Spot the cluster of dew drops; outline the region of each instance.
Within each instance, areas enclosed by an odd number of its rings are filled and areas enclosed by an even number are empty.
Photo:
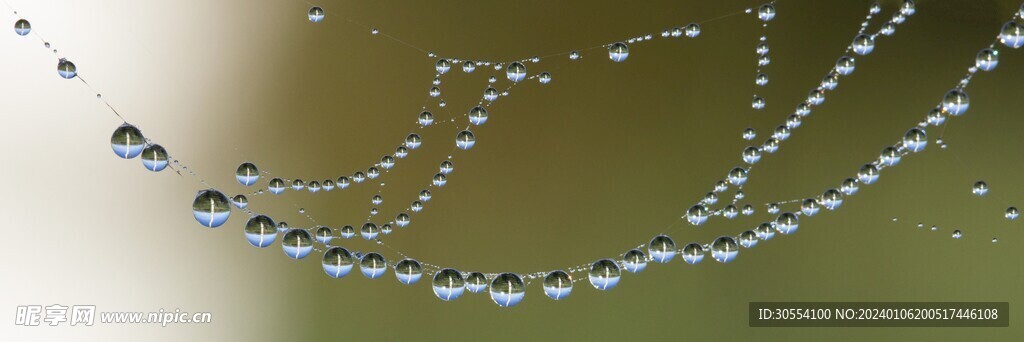
[[[913,128],[905,134],[898,146],[885,148],[877,162],[863,166],[856,177],[845,180],[839,190],[830,189],[817,199],[803,200],[797,213],[784,213],[772,222],[763,224],[736,237],[722,236],[708,244],[690,243],[678,249],[672,239],[665,235],[658,235],[646,244],[646,254],[637,247],[620,255],[621,261],[606,259],[562,270],[526,274],[527,279],[542,278],[545,295],[556,300],[565,299],[572,291],[575,272],[587,272],[591,285],[600,291],[616,287],[623,269],[633,273],[642,271],[649,261],[667,263],[679,254],[687,264],[701,263],[708,249],[716,261],[727,263],[735,259],[740,246],[751,248],[760,240],[768,240],[777,232],[788,235],[796,231],[799,214],[812,216],[822,207],[832,210],[842,204],[842,196],[855,194],[860,183],[870,184],[876,181],[881,167],[895,166],[904,154],[922,151],[928,140],[922,128]],[[358,262],[361,273],[370,279],[382,277],[391,263],[397,279],[404,284],[415,284],[427,270],[424,265],[434,268],[432,286],[435,296],[446,301],[457,299],[466,291],[479,293],[489,289],[491,299],[500,306],[515,306],[523,299],[527,283],[521,275],[514,273],[498,273],[464,272],[422,263],[408,257],[394,264],[378,253],[352,252],[342,247],[329,245],[333,237],[330,227],[319,227],[314,237],[307,229],[289,227],[285,222],[274,222],[269,216],[251,214],[244,227],[245,238],[255,247],[268,247],[283,233],[281,246],[285,254],[292,259],[301,259],[312,253],[314,240],[330,247],[324,252],[322,265],[325,273],[334,278],[344,277]],[[172,159],[165,148],[148,140],[137,127],[126,122],[115,129],[111,137],[111,146],[116,156],[126,159],[140,158],[146,170],[157,172],[170,168],[188,169]],[[824,91],[834,89],[839,77],[853,73],[854,58],[842,57],[822,82],[797,109],[797,121],[790,117],[781,133],[778,129],[764,146],[744,149],[743,160],[751,165],[761,158],[761,151],[773,152],[799,123],[799,117],[807,115],[811,105],[819,105],[824,99]],[[193,217],[203,226],[213,228],[223,225],[229,218],[232,205],[245,210],[249,201],[243,194],[230,198],[211,188],[199,192],[193,202]],[[293,190],[328,191],[379,176],[378,166],[387,169],[422,143],[418,135],[411,134],[392,156],[386,156],[366,173],[360,172],[333,180],[305,183],[297,179],[290,186]],[[921,127],[943,124],[947,115],[960,116],[967,110],[970,101],[962,88],[971,79],[969,75],[958,88],[947,93],[939,107],[931,112]],[[735,216],[739,209],[731,205],[721,210],[711,210],[707,206],[718,200],[713,191],[683,216],[693,225],[701,225],[712,215]],[[1001,28],[998,41],[1012,48],[1024,47],[1024,28],[1012,19]],[[970,73],[993,70],[998,63],[998,51],[991,46],[979,52]],[[627,43],[652,39],[651,34],[607,45],[609,59],[615,62],[624,62],[630,53]],[[882,35],[891,35],[898,24],[915,11],[913,0],[905,0],[894,17],[880,29]],[[236,180],[244,186],[254,186],[262,173],[251,163],[242,163],[235,172]],[[453,63],[462,62],[463,71],[470,73],[479,65],[495,65],[496,71],[501,69],[501,63],[465,61],[442,59],[434,65],[439,74],[447,72]],[[874,47],[874,35],[858,34],[850,47],[858,55],[867,55]],[[715,184],[716,193],[730,184],[741,186],[746,180],[748,169],[737,168],[730,171],[728,179]],[[695,23],[661,32],[663,37],[698,37],[701,27]],[[515,84],[526,78],[526,66],[520,62],[512,62],[506,69],[507,78]],[[61,57],[57,66],[59,77],[72,80],[79,73],[73,62]],[[475,136],[467,128],[456,135],[456,147],[468,151],[475,143]],[[390,230],[390,223],[380,227],[368,222],[359,230],[363,237],[372,241],[380,231]],[[433,185],[443,185],[454,164],[446,160],[433,180]],[[487,120],[486,110],[477,105],[468,114],[471,123],[479,125]],[[757,49],[759,68],[769,64],[767,45],[763,35]],[[766,23],[776,15],[774,6],[766,4],[758,8],[757,17]],[[325,11],[320,6],[308,10],[308,21],[318,23],[325,19]],[[15,22],[15,33],[26,37],[33,29],[25,18]],[[283,179],[275,178],[268,183],[269,192],[278,194],[288,188]],[[983,196],[988,192],[988,184],[978,181],[973,188],[974,195]],[[484,100],[494,101],[500,93],[490,86],[484,93]],[[346,226],[341,229],[340,237],[351,238],[356,234],[354,227]],[[1020,215],[1016,207],[1008,207],[1005,214],[1006,219],[1014,220]],[[760,86],[767,84],[767,77],[759,69],[754,83]],[[394,224],[402,226],[409,224],[408,214],[397,215]],[[749,128],[743,131],[743,139],[752,140],[757,133]],[[552,80],[547,72],[537,75],[540,83],[547,84]],[[756,96],[752,106],[758,110],[764,107],[764,99]],[[432,196],[427,189],[419,193],[421,204]],[[583,55],[578,51],[570,51],[569,60],[578,60]],[[780,211],[778,203],[771,203],[768,212],[774,214]],[[420,113],[420,124],[432,121],[431,116]],[[427,94],[437,98],[440,90],[433,86]],[[875,3],[869,12],[876,15],[881,8]],[[742,211],[747,216],[754,212],[748,204]],[[382,198],[376,194],[370,201],[379,205]],[[962,231],[953,232],[954,239],[962,237]],[[1024,5],[1017,15],[1024,19]],[[374,27],[370,33],[377,35],[380,31]],[[743,198],[740,190],[735,199]]]

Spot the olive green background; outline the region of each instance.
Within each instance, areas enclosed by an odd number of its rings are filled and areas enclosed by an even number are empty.
[[[514,308],[499,308],[485,295],[467,294],[452,303],[436,299],[425,278],[412,287],[397,283],[392,274],[370,281],[356,271],[341,280],[323,275],[317,253],[300,262],[287,259],[276,244],[262,251],[251,247],[242,236],[245,215],[237,210],[222,228],[206,229],[193,221],[188,205],[201,186],[195,178],[145,171],[138,160],[121,160],[110,153],[107,137],[120,123],[84,85],[56,77],[54,54],[33,37],[19,37],[7,29],[0,36],[0,66],[3,122],[0,126],[0,176],[6,184],[0,203],[8,232],[0,261],[0,334],[13,340],[470,340],[621,340],[632,339],[805,340],[1017,340],[1021,339],[1022,223],[1001,218],[1007,205],[1022,205],[1020,81],[1024,71],[1023,53],[1001,46],[999,68],[978,75],[969,88],[971,111],[946,125],[944,151],[931,141],[923,154],[909,156],[836,210],[802,220],[799,231],[742,251],[733,263],[655,264],[604,293],[582,282],[561,303],[545,298],[537,281],[528,288],[525,300]],[[8,1],[131,122],[229,197],[245,190],[232,179],[235,166],[247,160],[277,176],[324,180],[362,170],[395,148],[413,128],[433,76],[433,58],[346,21],[345,17],[446,57],[509,60],[581,49],[731,13],[759,3],[751,1],[379,1],[325,1],[326,21],[315,25],[306,21],[304,1]],[[530,74],[552,72],[551,85],[525,82],[491,106],[488,124],[473,129],[478,145],[454,157],[455,171],[410,226],[384,238],[387,245],[425,262],[466,270],[525,272],[559,269],[617,255],[663,231],[741,160],[743,128],[754,127],[761,143],[821,79],[856,33],[871,1],[781,1],[767,31],[772,60],[767,88],[755,89],[756,45],[761,29],[753,15],[738,15],[705,23],[699,39],[661,39],[633,45],[626,63],[611,63],[602,49],[587,51],[577,63],[558,55],[527,66]],[[781,146],[753,169],[743,202],[757,204],[758,214],[733,220],[716,219],[698,228],[680,223],[666,232],[679,244],[738,233],[770,218],[762,203],[808,197],[838,185],[921,119],[959,79],[1020,4],[1013,1],[923,1],[892,37],[878,37],[876,47]],[[1008,301],[1011,308],[1010,328],[747,328],[747,306],[753,301]],[[22,327],[13,325],[16,305],[96,304],[99,311],[156,311],[160,309],[213,312],[213,324]],[[344,191],[250,196],[250,208],[296,226],[310,226],[298,207],[330,227],[362,223],[375,189],[364,184]],[[454,125],[425,129],[424,144],[384,177],[382,217],[390,217],[412,201],[453,147]],[[502,74],[484,67],[469,75],[455,67],[440,85],[447,109],[427,103],[439,120],[463,114],[477,101],[490,74]],[[357,238],[339,243],[351,250],[393,252]],[[970,185],[979,178],[988,181],[992,192],[982,199],[970,195]],[[870,25],[873,32],[896,9],[897,1],[883,1],[883,14]],[[749,109],[754,90],[768,99],[765,111]],[[961,241],[949,238],[953,228],[965,231]],[[916,228],[917,222],[940,227],[936,232]]]

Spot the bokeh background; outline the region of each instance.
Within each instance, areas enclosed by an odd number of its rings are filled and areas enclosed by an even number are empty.
[[[799,232],[743,251],[733,263],[651,265],[641,275],[626,274],[616,289],[601,293],[582,281],[566,301],[546,299],[536,281],[519,307],[499,308],[485,295],[466,294],[454,303],[437,300],[425,279],[412,287],[399,284],[391,274],[372,281],[355,272],[340,280],[323,275],[317,254],[299,262],[285,258],[276,244],[264,251],[250,247],[241,234],[246,216],[237,210],[223,227],[209,230],[195,223],[189,209],[199,182],[167,171],[155,174],[111,154],[107,138],[120,123],[84,85],[57,77],[55,55],[34,38],[16,36],[9,28],[17,18],[5,11],[0,58],[2,211],[8,233],[0,262],[0,331],[5,340],[283,340],[287,339],[398,340],[620,340],[627,339],[820,340],[1020,340],[1023,224],[1001,218],[1007,205],[1024,205],[1020,152],[1022,52],[1002,47],[997,70],[979,75],[970,86],[971,110],[945,127],[946,150],[930,144],[832,212],[802,220]],[[82,75],[146,135],[228,195],[247,191],[233,180],[234,167],[245,160],[283,177],[330,179],[357,171],[391,152],[413,128],[433,76],[433,59],[344,20],[348,18],[446,56],[506,60],[580,49],[755,7],[757,1],[387,1],[322,1],[327,20],[315,25],[307,21],[304,1],[9,1],[58,52],[76,62]],[[555,79],[547,86],[528,81],[494,104],[488,124],[475,129],[477,146],[455,158],[456,170],[410,226],[384,239],[391,246],[426,262],[466,270],[526,272],[557,269],[617,255],[662,231],[740,161],[742,129],[756,127],[761,142],[817,84],[851,40],[872,1],[781,0],[767,32],[772,58],[764,112],[750,109],[760,24],[752,15],[738,15],[705,24],[699,39],[661,39],[633,46],[626,63],[611,63],[603,50],[589,51],[576,63],[561,55],[528,65],[530,74],[549,70]],[[757,215],[700,226],[677,225],[667,232],[680,244],[736,234],[770,218],[762,203],[812,196],[837,185],[924,116],[956,82],[1020,4],[1014,1],[920,1],[917,13],[877,46],[777,152],[758,164],[746,189],[748,203],[758,204]],[[1010,328],[747,328],[747,308],[750,301],[1010,301]],[[213,324],[22,327],[13,325],[16,305],[95,304],[99,311],[209,311]],[[371,187],[359,186],[345,191],[250,196],[251,208],[296,226],[313,225],[296,212],[300,206],[329,227],[360,223],[370,208]],[[423,146],[385,176],[383,217],[411,202],[452,148],[455,129],[427,129]],[[430,108],[440,120],[462,114],[475,103],[493,69],[481,68],[469,76],[456,69],[441,84],[447,109]],[[982,178],[992,187],[988,197],[972,197],[970,184]],[[359,239],[338,243],[353,250],[373,251],[381,248]],[[885,0],[881,18],[888,18],[898,1]],[[961,241],[949,238],[953,228],[965,231]],[[918,221],[939,231],[915,228]]]

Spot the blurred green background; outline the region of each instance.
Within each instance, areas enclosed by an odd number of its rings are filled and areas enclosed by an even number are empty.
[[[1,200],[11,233],[3,255],[1,319],[12,323],[16,305],[95,303],[100,311],[154,311],[163,308],[213,312],[214,324],[169,326],[19,327],[0,322],[0,332],[17,340],[197,339],[540,340],[703,339],[746,340],[1020,340],[1022,320],[1011,312],[1010,328],[747,328],[747,308],[750,301],[1009,301],[1013,313],[1021,309],[1021,222],[1002,219],[1006,206],[1021,205],[1020,86],[1024,55],[1000,45],[1000,64],[994,72],[980,73],[970,85],[971,110],[945,127],[946,150],[931,142],[924,153],[910,156],[833,212],[802,220],[799,232],[742,251],[732,264],[652,264],[641,275],[626,274],[617,288],[603,293],[580,281],[566,301],[550,301],[534,281],[520,306],[500,309],[483,293],[444,303],[433,296],[426,278],[413,286],[400,285],[391,274],[373,281],[355,271],[341,280],[324,276],[316,254],[298,262],[285,258],[276,244],[264,251],[250,247],[241,234],[245,215],[238,211],[219,230],[197,226],[188,209],[199,183],[168,172],[153,174],[110,154],[107,138],[119,123],[83,85],[56,77],[54,55],[35,39],[0,34],[5,123],[0,125],[1,177],[8,180],[8,193]],[[9,2],[142,132],[230,196],[245,191],[233,178],[234,167],[247,160],[276,175],[323,181],[363,169],[394,149],[414,127],[434,74],[432,58],[346,21],[345,17],[447,57],[508,60],[581,49],[739,11],[760,3],[748,1],[398,1],[380,2],[324,1],[325,22],[310,24],[303,1],[252,2],[26,1]],[[552,72],[552,84],[524,83],[490,107],[488,124],[475,128],[477,146],[455,157],[455,172],[410,225],[383,239],[390,246],[424,262],[470,271],[525,272],[559,269],[617,255],[663,231],[741,160],[743,128],[754,127],[761,143],[821,79],[850,42],[872,1],[781,0],[766,32],[771,50],[768,87],[754,89],[759,22],[753,15],[737,15],[704,24],[700,38],[661,39],[633,45],[626,63],[611,63],[603,49],[589,51],[576,63],[561,55],[527,65],[530,74]],[[758,214],[733,220],[716,219],[699,228],[681,224],[666,232],[680,245],[738,233],[770,218],[762,203],[813,196],[851,176],[926,114],[957,81],[1020,4],[1013,1],[923,1],[892,37],[878,37],[876,47],[782,146],[756,166],[744,191]],[[296,226],[309,226],[298,207],[332,228],[363,222],[374,190],[362,184],[346,191],[250,196],[251,209]],[[424,145],[386,174],[381,216],[389,218],[412,201],[450,151],[456,129],[434,127],[422,133]],[[468,76],[456,66],[440,86],[448,107],[428,106],[439,120],[463,114],[475,104],[492,73],[505,83],[503,73],[483,66]],[[883,13],[869,26],[872,32],[896,9],[899,1],[882,1]],[[969,187],[980,178],[992,187],[988,197],[972,197]],[[382,250],[374,244],[356,239],[337,243],[353,250]],[[765,111],[749,109],[754,90],[768,99]],[[955,228],[965,232],[961,241],[949,237]],[[918,221],[939,231],[915,228]]]

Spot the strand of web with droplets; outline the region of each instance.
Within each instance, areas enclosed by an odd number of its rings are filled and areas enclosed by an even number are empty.
[[[859,54],[863,55],[869,53],[871,48],[873,50],[873,38],[875,37],[870,37],[870,44],[863,44],[864,40],[860,38],[867,24],[865,23],[861,25],[861,29],[858,33],[858,39],[854,39],[855,42],[852,46],[851,44],[844,53],[848,53],[852,49],[859,49]],[[795,215],[793,214],[788,214],[782,216],[775,221],[779,222],[784,222],[783,225],[792,225],[795,223],[796,217],[799,213]],[[741,241],[749,241],[753,236],[753,231],[748,231],[735,238]],[[876,13],[880,10],[877,5],[873,5],[870,11]],[[575,267],[570,268],[570,273],[574,272],[583,271],[579,268]],[[535,275],[543,272],[535,272],[533,273],[528,273],[528,275]],[[907,11],[905,8],[900,10],[901,14],[903,14]],[[656,237],[656,241],[658,238],[667,239],[667,237]],[[705,245],[703,248],[705,249],[710,246]],[[868,21],[871,17],[871,15],[868,15]],[[834,210],[835,206],[829,206]],[[378,241],[379,244],[383,244],[382,242]],[[856,44],[861,41],[860,45]],[[902,22],[902,20],[898,20],[898,22]],[[814,105],[820,104],[819,102]],[[695,248],[690,250],[696,250]],[[851,72],[853,70],[848,70]],[[846,72],[847,74],[850,72]],[[670,239],[667,241],[671,241]],[[817,93],[820,94],[821,92]],[[401,255],[405,256],[404,254]]]
[[[5,4],[16,18],[15,31],[19,36],[26,36],[30,34],[38,39],[46,49],[52,51],[58,62],[57,67],[58,75],[65,79],[77,79],[94,94],[96,98],[115,116],[123,123],[113,133],[111,139],[111,145],[115,154],[124,159],[132,159],[136,157],[141,157],[143,166],[149,171],[158,172],[168,167],[182,177],[190,176],[207,189],[200,191],[197,195],[196,202],[210,203],[211,211],[216,201],[219,207],[222,199],[227,199],[220,192],[212,191],[213,187],[193,169],[178,159],[172,157],[163,146],[144,136],[136,125],[129,123],[122,113],[115,108],[102,94],[83,78],[76,65],[65,57],[59,54],[58,50],[32,27],[30,22],[26,19],[5,0]],[[202,224],[209,226],[224,223],[216,215],[212,215],[204,221],[199,216],[195,217]]]
[[[855,178],[846,178],[837,191],[834,187],[818,197],[773,202],[768,205],[777,212],[780,206],[793,203],[801,203],[799,211],[808,216],[814,215],[820,208],[819,203],[827,200],[838,205],[842,201],[838,194],[849,196],[858,193],[859,184],[870,184],[876,181],[880,170],[897,165],[903,156],[923,150],[927,143],[927,136],[924,130],[929,126],[940,128],[939,137],[935,139],[939,148],[946,151],[947,147],[941,137],[949,123],[949,118],[963,115],[969,107],[970,101],[965,90],[979,71],[993,71],[998,64],[998,56],[997,43],[1014,49],[1024,46],[1024,29],[1012,17],[990,44],[975,56],[975,62],[952,90],[946,93],[936,107],[930,110],[925,117],[906,133],[902,140],[891,146],[885,148],[876,160],[861,167]],[[1021,213],[1004,198],[999,196],[999,200],[1007,207],[1003,215],[1008,220],[1016,220]],[[979,181],[973,184],[972,192],[977,196],[985,196],[988,192],[988,186],[985,182]],[[961,230],[953,230],[952,238],[959,239],[964,235]],[[1014,17],[1024,19],[1024,4]],[[965,164],[956,152],[952,154],[959,164]],[[970,177],[977,174],[969,174],[961,167],[964,175]],[[918,223],[918,228],[924,228],[924,223]],[[997,238],[993,237],[991,242],[998,242]],[[936,226],[932,226],[932,231],[938,230]],[[898,221],[894,216],[893,221]]]
[[[810,115],[812,107],[820,105],[824,102],[826,91],[833,91],[838,84],[840,76],[846,76],[853,72],[855,65],[855,58],[847,56],[851,51],[862,56],[869,54],[874,49],[876,37],[895,34],[896,25],[903,23],[908,15],[913,15],[914,7],[912,2],[905,2],[894,13],[891,19],[883,25],[878,32],[870,35],[864,34],[872,18],[882,10],[877,3],[871,5],[867,14],[851,44],[847,46],[842,56],[825,76],[820,84],[810,92],[807,98],[797,106],[796,112],[788,117],[761,146],[747,146],[741,155],[748,168],[735,167],[727,173],[726,179],[717,181],[713,190],[705,195],[699,202],[688,209],[684,217],[693,225],[701,225],[713,216],[722,216],[726,218],[734,218],[739,214],[752,215],[755,211],[752,205],[747,204],[740,210],[736,205],[745,195],[742,189],[747,181],[755,163],[762,159],[764,152],[774,155],[780,148],[780,143],[789,138],[793,131],[802,124],[802,119]],[[719,200],[717,193],[727,191],[730,185],[738,188],[733,198],[732,203],[720,209],[708,208]],[[747,140],[753,140],[756,135],[752,128],[747,128],[742,136]],[[765,204],[770,207],[770,203]]]
[[[547,55],[540,57],[536,56],[507,63],[511,67],[516,63],[522,64],[530,62],[537,63],[543,58],[553,56],[568,55],[574,60],[580,57],[579,52],[600,48],[612,48],[619,44],[626,45],[622,42],[604,44],[582,50],[575,50],[567,52]],[[464,63],[463,70],[472,70],[480,66],[494,66],[495,70],[501,70],[506,63],[502,62],[476,62],[472,60],[455,58],[442,58],[437,61],[439,70],[442,63]],[[691,38],[700,35],[701,24],[719,20],[740,14],[753,12],[751,8],[741,10],[709,19],[692,23],[685,27],[686,35]],[[376,29],[345,17],[345,21],[370,30],[373,35],[379,34],[418,51],[425,52],[427,50],[408,43],[403,40],[382,33]],[[307,1],[303,1],[311,6],[308,15],[311,22],[318,23],[323,21],[325,17],[324,9]],[[684,28],[677,27],[672,29],[667,29],[662,32],[661,37],[678,37],[683,34]],[[635,36],[624,41],[629,44],[653,40],[653,34]],[[550,74],[540,74],[540,80],[550,80]],[[625,59],[625,55],[629,55],[627,47],[621,59]],[[434,58],[437,54],[430,53],[429,57]],[[485,99],[489,95],[496,95],[485,92]],[[432,95],[435,89],[430,89]],[[437,93],[441,93],[438,88]],[[446,68],[452,66],[449,64]],[[444,102],[442,99],[442,108]]]
[[[578,56],[581,52],[610,47],[615,44],[624,42],[631,43],[637,43],[652,40],[655,34],[651,33],[643,33],[635,35],[629,35],[623,40],[597,45],[581,49],[539,55],[535,54],[531,57],[518,59],[506,60],[475,58],[460,58],[453,56],[443,58],[451,60],[460,60],[480,66],[488,66],[493,65],[500,69],[505,65],[517,62],[523,63],[544,58],[570,55],[574,54]],[[379,35],[417,52],[426,54],[426,58],[438,58],[447,55],[435,53],[431,50],[410,43],[393,35],[384,32],[379,29],[344,16],[340,16],[345,22],[358,27],[375,35]],[[752,13],[753,7],[744,8],[708,19],[692,22],[686,26],[687,29],[695,28],[699,35],[700,25],[738,15]],[[311,2],[303,0],[309,6],[308,17],[311,22],[318,23],[326,19],[327,14],[324,8]],[[664,29],[661,33],[661,37],[680,37],[675,32],[683,32],[681,27]],[[778,0],[774,0],[769,3],[774,3]]]
[[[858,39],[855,39],[855,44],[848,46],[846,51],[843,53],[848,53],[852,49],[854,49],[856,42],[861,41],[863,42],[865,40],[860,39],[864,30],[867,25],[867,21],[871,18],[873,14],[877,13],[880,9],[875,3],[869,11],[870,13],[864,23],[862,23],[860,31],[858,31]],[[365,224],[361,230],[365,239],[371,240],[376,238],[376,229],[375,225]],[[436,185],[440,184],[441,186],[446,181],[443,174],[439,174],[435,176],[434,183]],[[402,215],[405,213],[399,215],[394,222],[403,222],[402,227],[404,224],[408,224],[409,219],[408,215]],[[867,45],[862,44],[860,48],[861,55],[871,51],[865,51]],[[870,48],[873,48],[873,36],[870,41]],[[784,140],[788,135],[788,131],[785,137],[781,137],[775,136]],[[837,77],[833,77],[834,82],[838,82]],[[818,93],[811,92],[813,94],[821,94],[820,90]],[[811,103],[816,105],[821,103],[816,103],[812,101]],[[413,208],[416,208],[415,201]],[[691,220],[691,224],[696,221]],[[894,16],[894,18],[899,18],[898,16]],[[688,218],[694,216],[688,215]],[[902,22],[902,20],[898,20],[898,22]],[[853,71],[850,69],[848,73]],[[421,191],[421,199],[423,193]],[[808,113],[802,113],[805,115]],[[769,142],[768,145],[772,145]],[[719,182],[720,184],[723,182]]]
[[[490,87],[484,91],[484,95],[477,107],[472,108],[468,115],[471,123],[474,123],[474,117],[477,121],[486,120],[486,110],[481,108],[489,107],[492,102],[497,99],[499,95],[504,96],[508,96],[508,89],[502,93]],[[433,186],[440,187],[446,182],[446,173],[451,171],[451,165],[450,161],[442,162],[441,172],[434,176]],[[516,62],[510,65],[508,73],[510,81],[515,74],[517,78],[521,78],[525,76],[525,66],[520,63]],[[419,201],[414,201],[406,210],[415,212],[421,209],[425,198],[429,198],[429,190],[420,191],[421,196]],[[451,62],[459,62],[459,60],[452,60],[442,59],[437,62],[436,68],[438,72],[438,76],[445,73],[451,66]],[[685,30],[688,37],[697,37],[700,33],[700,28],[695,23],[687,26]],[[531,76],[526,80],[539,79],[543,85],[550,81],[551,77],[549,73],[545,72],[538,75]],[[683,29],[678,28],[670,31],[666,30],[662,35],[666,37],[677,37],[682,35]],[[287,189],[283,181],[272,180],[271,183],[277,183],[276,191],[272,188],[272,193],[278,193]],[[460,144],[459,138],[463,137],[469,137],[469,139],[475,139],[471,132],[467,129],[459,133],[457,138],[456,145]],[[408,147],[414,141],[417,147],[419,143],[418,135],[411,134],[405,143]],[[625,56],[628,52],[616,54],[612,52],[612,59],[618,61],[624,60]],[[408,214],[402,212],[396,221],[406,224],[408,223]],[[463,70],[468,73],[475,69],[475,64],[463,64]],[[374,195],[371,199],[371,203],[375,205],[382,200],[379,196],[379,187],[378,190],[378,195]],[[293,181],[293,188],[297,190],[302,190],[302,182],[298,180]],[[314,187],[312,181],[310,185],[306,187],[312,192],[319,191],[320,187],[318,183]],[[342,176],[337,183],[343,187],[347,187],[348,182]],[[437,96],[440,92],[438,88],[434,86],[429,93],[433,96]],[[244,164],[239,168],[238,172],[242,172],[244,167],[255,167],[250,164]],[[374,175],[369,178],[375,178],[376,172],[375,166],[367,175]],[[355,179],[360,180],[365,176],[357,172]],[[463,145],[470,144],[474,141],[461,141]],[[770,5],[768,7],[773,17],[774,9]],[[435,86],[441,83],[438,78],[435,78]],[[491,76],[489,82],[494,83],[495,77]],[[420,121],[423,125],[423,116],[425,112],[421,114]],[[480,107],[486,99],[488,105]],[[540,62],[540,59],[534,59],[530,62]],[[518,83],[518,81],[513,81],[509,87]],[[501,67],[496,65],[495,69],[500,71]],[[721,16],[715,19],[715,20],[727,17],[728,16]],[[375,215],[372,208],[370,217]],[[385,164],[382,157],[382,162],[376,165]],[[744,12],[751,13],[749,9]],[[393,221],[386,224],[396,223]],[[578,59],[578,56],[574,58],[569,59]],[[442,108],[444,103],[442,99]],[[389,158],[388,155],[383,158]],[[413,137],[415,140],[410,141]]]

